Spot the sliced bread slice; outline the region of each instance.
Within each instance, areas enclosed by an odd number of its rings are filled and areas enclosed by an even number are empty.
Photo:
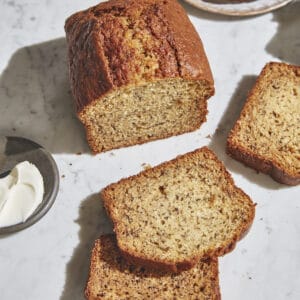
[[[249,197],[240,189],[236,187],[230,175],[212,151],[204,147],[153,168],[145,170],[139,174],[120,181],[105,188],[102,192],[102,197],[106,208],[113,221],[118,245],[125,256],[133,262],[147,266],[158,267],[175,272],[190,268],[203,258],[222,255],[234,248],[236,241],[240,239],[249,228],[254,217],[254,205]]]
[[[271,62],[266,65],[262,71],[249,95],[239,118],[235,125],[231,131],[227,141],[228,153],[234,158],[259,171],[269,174],[278,182],[290,185],[295,185],[300,183],[300,66],[294,66],[283,63],[277,63]]]
[[[187,299],[216,300],[221,299],[220,294],[218,278],[218,262],[216,258],[199,263],[196,267],[188,271],[185,271],[179,274],[168,274],[164,272],[137,267],[128,263],[121,255],[117,246],[114,235],[106,235],[96,240],[94,248],[92,252],[89,277],[85,293],[87,300],[93,300],[100,299],[119,300],[128,299],[132,300],[137,299]]]

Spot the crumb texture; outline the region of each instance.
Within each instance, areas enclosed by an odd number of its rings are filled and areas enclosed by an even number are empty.
[[[112,0],[73,15],[67,20],[65,26],[69,51],[70,80],[73,94],[76,101],[78,116],[86,128],[88,140],[93,152],[100,152],[124,146],[136,144],[194,130],[199,127],[207,115],[206,100],[214,93],[213,80],[207,59],[200,39],[182,7],[175,0],[157,1],[159,0],[125,1]]]
[[[234,244],[249,227],[254,216],[254,206],[249,197],[236,187],[222,164],[208,148],[203,148],[187,154],[149,170],[144,171],[137,175],[108,186],[102,193],[106,207],[114,223],[119,247],[126,253],[138,258],[142,258],[146,261],[168,265],[175,270],[181,264],[193,265],[202,257],[221,255],[233,248]]]
[[[300,183],[300,67],[293,66],[282,63],[270,63],[265,66],[247,100],[240,117],[233,129],[228,139],[229,151],[234,154],[235,150],[245,155],[257,157],[257,163],[250,165],[261,171],[268,173],[272,172],[271,165],[278,169],[288,177],[293,178]],[[264,165],[269,163],[269,168]],[[279,176],[275,179],[280,180]]]
[[[133,145],[156,139],[194,130],[199,127],[205,120],[207,110],[206,105],[206,101],[200,100],[206,97],[205,82],[202,86],[195,82],[188,82],[181,79],[175,79],[149,83],[141,86],[121,89],[104,97],[93,105],[88,107],[83,117],[89,129],[88,138],[96,151],[105,151],[114,148],[122,147],[125,141]]]
[[[92,252],[90,274],[86,290],[86,296],[88,300],[104,299],[117,300],[134,299],[181,299],[216,300],[220,299],[218,276],[218,264],[217,259],[208,260],[200,263],[194,268],[188,271],[185,271],[180,274],[171,274],[131,265],[122,257],[118,249],[114,235],[103,236],[96,242]]]

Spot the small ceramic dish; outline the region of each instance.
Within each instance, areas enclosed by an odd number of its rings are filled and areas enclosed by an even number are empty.
[[[51,154],[38,144],[30,140],[20,137],[5,137],[0,139],[0,175],[4,176],[17,164],[26,160],[34,164],[39,170],[42,175],[44,182],[44,193],[43,200],[34,212],[25,222],[5,227],[0,227],[0,234],[7,234],[22,230],[32,225],[42,218],[46,214],[53,204],[57,195],[59,186],[59,175],[57,166]]]
[[[251,16],[266,13],[284,6],[293,0],[256,0],[244,2],[240,2],[220,0],[184,0],[188,3],[200,9],[214,13],[218,14],[236,16]]]

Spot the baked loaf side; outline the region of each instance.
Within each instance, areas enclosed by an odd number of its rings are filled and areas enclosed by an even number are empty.
[[[190,268],[202,258],[222,255],[234,248],[236,242],[247,232],[254,218],[254,206],[251,200],[243,191],[236,187],[230,175],[212,151],[204,147],[153,168],[145,170],[139,174],[120,181],[105,188],[102,192],[104,204],[113,222],[118,244],[123,254],[133,263],[165,269],[175,272]]]
[[[179,134],[197,129],[205,119],[207,112],[206,101],[214,92],[212,74],[200,39],[184,10],[175,0],[132,0],[126,1],[112,0],[73,15],[66,21],[65,28],[67,36],[71,86],[79,118],[86,128],[88,142],[95,153]]]
[[[85,293],[88,300],[109,299],[109,300],[142,299],[187,299],[210,300],[220,300],[220,294],[218,278],[218,263],[216,258],[199,263],[196,267],[188,271],[185,271],[179,274],[168,274],[164,272],[139,267],[129,264],[121,255],[117,247],[114,235],[103,236],[98,240],[96,240],[94,248],[92,252],[90,268],[90,274]]]
[[[300,67],[281,63],[270,62],[264,67],[248,97],[240,116],[230,133],[227,143],[228,153],[234,158],[259,171],[269,174],[278,182],[290,185],[295,185],[300,183]]]

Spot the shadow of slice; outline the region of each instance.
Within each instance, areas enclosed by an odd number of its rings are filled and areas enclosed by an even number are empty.
[[[217,129],[212,138],[209,146],[225,164],[228,170],[232,171],[232,172],[241,174],[249,181],[258,185],[273,190],[278,189],[286,187],[276,182],[269,176],[263,173],[259,173],[255,170],[251,168],[246,166],[239,162],[233,159],[228,155],[226,153],[226,146],[227,138],[230,132],[239,116],[247,97],[248,93],[253,86],[257,77],[255,76],[248,75],[243,77],[239,83],[237,88],[230,101],[228,106],[219,123]]]
[[[276,33],[266,47],[266,51],[278,59],[282,60],[295,65],[300,65],[300,6],[300,2],[295,1],[283,8],[274,12],[273,15],[273,21],[277,22],[278,24],[277,32]]]
[[[66,153],[89,152],[85,139],[85,134],[83,128],[75,115],[74,106],[69,84],[67,58],[67,48],[65,38],[60,38],[43,43],[25,47],[16,51],[11,58],[6,68],[1,75],[0,80],[1,113],[0,124],[0,135],[11,136],[21,136],[26,137],[35,141],[43,146],[52,153]]]
[[[74,250],[71,259],[68,263],[66,269],[66,279],[64,289],[62,294],[59,300],[78,300],[84,299],[84,291],[88,277],[90,260],[91,251],[94,245],[95,240],[100,236],[112,232],[112,226],[111,222],[106,214],[102,201],[98,193],[90,196],[83,201],[79,210],[79,217],[76,222],[80,225],[79,238],[80,241],[78,245]]]
[[[101,248],[101,252],[97,254],[99,254],[99,263],[103,263],[108,266],[111,272],[120,273],[124,274],[125,279],[129,280],[130,276],[126,278],[126,274],[130,273],[134,276],[141,279],[146,278],[162,278],[171,276],[176,277],[181,273],[171,273],[157,269],[153,268],[145,267],[141,265],[133,264],[127,261],[122,255],[118,248],[116,238],[114,234],[110,234],[112,235],[107,235],[98,240]]]

